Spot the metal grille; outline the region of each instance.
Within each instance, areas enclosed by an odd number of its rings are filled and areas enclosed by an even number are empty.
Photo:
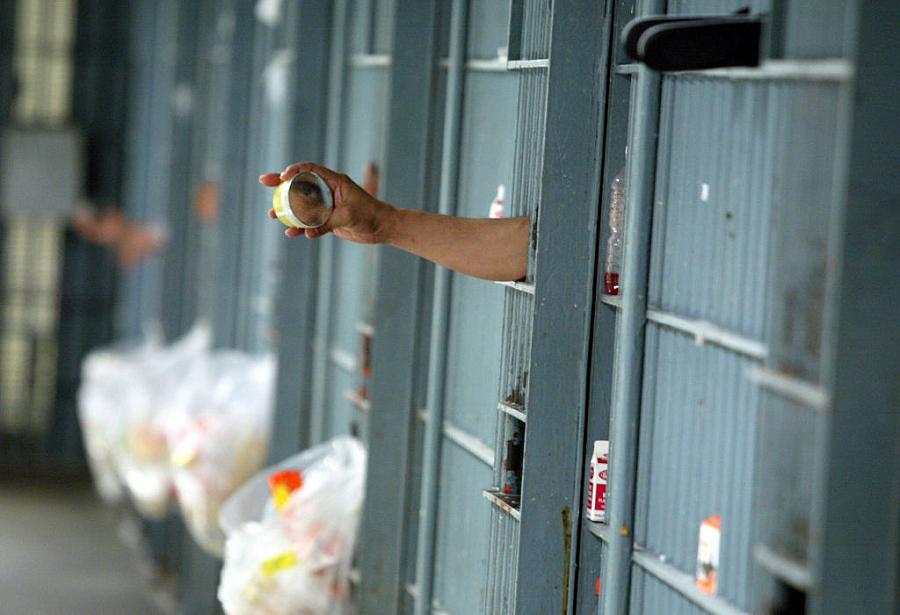
[[[42,433],[48,428],[56,393],[57,331],[63,230],[58,221],[16,216],[6,220],[3,253],[2,324],[0,376],[0,424],[4,431]],[[14,103],[13,117],[18,125],[61,126],[69,120],[71,108],[72,47],[75,29],[75,4],[73,0],[19,0],[16,6],[17,19],[14,58],[18,89]]]

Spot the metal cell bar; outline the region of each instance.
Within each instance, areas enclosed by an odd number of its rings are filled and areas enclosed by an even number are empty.
[[[631,189],[626,193],[622,299],[622,307],[616,344],[610,429],[609,499],[607,513],[611,528],[607,567],[607,588],[602,597],[603,612],[609,615],[628,612],[630,583],[639,416],[640,412],[649,255],[649,237],[653,204],[657,132],[659,117],[660,75],[641,65],[637,76],[636,95],[631,107],[630,148],[631,154],[627,166],[627,185]],[[660,14],[664,3],[658,0],[643,0],[637,15]]]
[[[550,66],[546,78],[545,118],[547,128],[535,146],[541,158],[534,185],[527,181],[522,187],[541,201],[537,216],[533,273],[536,284],[535,293],[527,391],[528,417],[524,457],[519,552],[515,573],[517,610],[536,613],[573,612],[581,507],[580,488],[587,393],[592,314],[594,305],[595,254],[598,228],[597,198],[600,193],[611,29],[609,3],[592,0],[557,0],[554,4],[550,32]],[[520,79],[544,79],[540,73],[525,72]]]
[[[895,84],[900,65],[900,42],[895,32],[900,16],[900,3],[887,0],[861,0],[847,4],[849,32],[856,68],[855,79],[843,94],[838,116],[838,148],[834,187],[833,244],[828,261],[835,263],[834,283],[827,293],[830,311],[827,320],[829,334],[825,341],[827,385],[833,393],[832,413],[826,418],[829,428],[820,455],[821,469],[816,480],[814,523],[820,541],[812,555],[816,585],[810,610],[815,615],[856,612],[895,613],[900,609],[900,594],[897,590],[900,542],[900,456],[898,452],[900,415],[897,411],[897,382],[898,360],[896,341],[900,336],[898,267],[900,248],[896,238],[900,220],[897,198],[899,188],[897,138],[885,138],[886,133],[896,134],[897,101]]]
[[[314,444],[320,442],[324,436],[324,425],[327,367],[328,363],[327,348],[331,326],[331,304],[333,289],[334,238],[329,237],[319,242],[319,266],[314,339],[313,344],[315,358],[312,373],[312,398],[309,425],[310,432],[309,443]],[[331,79],[329,83],[325,152],[327,166],[336,168],[340,159],[340,147],[343,119],[343,106],[346,75],[346,66],[350,13],[347,0],[338,0],[334,7],[332,27],[332,45],[330,59]]]
[[[451,289],[450,271],[441,267],[435,268],[427,397],[428,420],[425,426],[419,527],[417,548],[416,577],[419,593],[415,603],[415,615],[427,615],[432,604],[440,461],[444,405],[444,392]],[[454,0],[451,13],[450,36],[450,65],[448,73],[439,200],[439,214],[451,214],[455,211],[463,106],[464,64],[466,49],[467,20],[469,4],[468,0]]]
[[[694,576],[686,573],[670,565],[663,562],[653,554],[640,548],[636,548],[632,557],[634,564],[709,613],[716,615],[748,615],[748,613],[734,606],[722,598],[704,593],[697,588]],[[604,584],[611,591],[611,586]]]
[[[418,478],[416,465],[419,433],[414,417],[423,362],[416,360],[424,350],[418,336],[423,325],[426,297],[421,260],[397,250],[386,250],[380,254],[375,311],[372,323],[377,331],[371,350],[374,375],[368,391],[373,409],[368,417],[369,437],[369,465],[366,477],[366,496],[361,524],[359,558],[362,580],[358,595],[361,613],[401,613],[402,587],[409,573],[408,544],[416,539],[410,523],[410,512],[418,502],[415,485]],[[430,140],[435,135],[436,111],[435,65],[441,19],[436,0],[397,0],[394,14],[392,59],[384,183],[386,201],[414,204],[428,203],[431,171],[436,166]],[[379,378],[379,374],[390,374],[390,378]]]

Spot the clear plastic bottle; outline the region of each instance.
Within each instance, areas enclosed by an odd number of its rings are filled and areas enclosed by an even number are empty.
[[[623,167],[611,182],[610,189],[609,212],[609,222],[610,232],[607,245],[607,252],[604,276],[604,290],[607,295],[619,295],[619,276],[621,265],[624,224],[624,209],[625,201],[624,180],[625,168]]]

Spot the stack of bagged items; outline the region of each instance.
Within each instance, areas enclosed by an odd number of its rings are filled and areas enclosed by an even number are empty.
[[[364,493],[366,456],[363,446],[354,438],[342,436],[296,455],[260,473],[235,492],[222,508],[220,522],[227,536],[224,565],[218,594],[227,615],[269,614],[316,615],[349,613],[351,608],[350,569]]]
[[[164,418],[172,474],[179,504],[189,530],[198,544],[214,555],[222,556],[225,537],[218,523],[219,511],[226,498],[262,467],[267,457],[272,417],[275,362],[272,356],[257,357],[234,351],[218,351],[198,360],[188,369],[184,383],[174,392],[173,402]]]

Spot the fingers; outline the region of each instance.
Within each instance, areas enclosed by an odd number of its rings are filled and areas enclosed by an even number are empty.
[[[275,187],[279,185],[281,181],[279,173],[275,172],[276,173],[267,173],[259,176],[259,183],[265,186],[270,187]]]
[[[268,210],[268,216],[272,219],[277,219],[277,215],[273,207]]]
[[[297,237],[303,233],[303,229],[293,228],[293,227],[285,230],[284,233],[287,237],[293,238]]]

